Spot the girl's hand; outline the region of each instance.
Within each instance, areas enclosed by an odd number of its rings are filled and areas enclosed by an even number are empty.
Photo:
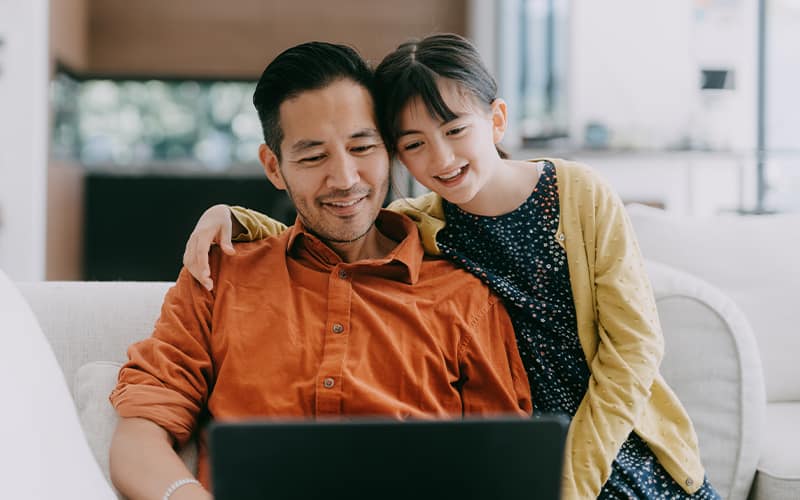
[[[212,290],[213,282],[210,276],[210,271],[208,255],[212,244],[218,244],[224,253],[231,255],[236,254],[231,241],[234,222],[241,230],[241,227],[233,217],[228,205],[220,204],[211,207],[204,212],[191,234],[187,243],[183,258],[183,264],[195,279],[208,290]]]

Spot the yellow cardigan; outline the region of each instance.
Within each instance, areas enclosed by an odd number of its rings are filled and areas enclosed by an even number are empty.
[[[661,464],[687,493],[694,493],[702,486],[704,478],[696,434],[688,415],[658,371],[663,352],[663,340],[653,294],[633,230],[620,199],[602,178],[582,164],[549,158],[556,168],[560,207],[559,227],[554,238],[565,248],[577,318],[578,336],[591,372],[588,388],[571,423],[567,438],[562,492],[564,499],[595,499],[610,475],[612,463],[631,431],[635,431],[650,447]],[[433,192],[412,200],[395,200],[389,208],[407,215],[418,224],[426,253],[440,255],[435,234],[445,226],[441,197]],[[239,239],[253,240],[281,232],[286,227],[255,212],[234,206],[234,215],[249,231]]]

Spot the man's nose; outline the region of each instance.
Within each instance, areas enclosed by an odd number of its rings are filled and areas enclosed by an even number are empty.
[[[330,169],[328,175],[327,184],[330,189],[343,190],[350,189],[358,183],[360,179],[358,168],[355,159],[348,155],[344,155],[331,161]]]

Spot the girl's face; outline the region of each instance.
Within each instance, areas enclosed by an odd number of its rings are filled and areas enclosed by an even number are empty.
[[[445,122],[431,115],[420,97],[412,98],[402,111],[400,118],[400,134],[396,145],[399,158],[417,180],[427,188],[438,193],[449,202],[462,206],[468,205],[490,180],[495,170],[496,163],[501,160],[494,145],[502,139],[506,122],[505,105],[502,100],[496,99],[488,110],[470,94],[462,89],[453,81],[442,79],[437,86],[445,103],[456,115],[455,119]]]

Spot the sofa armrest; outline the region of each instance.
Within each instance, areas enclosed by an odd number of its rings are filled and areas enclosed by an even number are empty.
[[[723,497],[735,500],[747,498],[758,463],[766,403],[763,375],[758,348],[751,328],[744,314],[733,301],[716,288],[698,278],[660,263],[648,261],[647,268],[653,287],[665,340],[665,354],[661,369],[662,374],[683,403],[693,422],[698,435],[703,462],[709,479]]]

